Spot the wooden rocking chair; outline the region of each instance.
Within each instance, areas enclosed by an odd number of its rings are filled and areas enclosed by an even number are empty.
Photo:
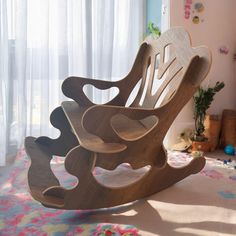
[[[26,137],[25,146],[28,156],[32,159],[28,174],[28,181],[32,197],[47,207],[65,209],[89,209],[110,207],[126,203],[149,196],[170,186],[190,175],[199,172],[205,165],[204,157],[195,158],[188,164],[180,168],[174,168],[167,163],[167,156],[162,145],[164,137],[176,117],[183,107],[191,98],[198,87],[209,71],[211,60],[209,50],[205,47],[191,48],[189,35],[180,26],[167,31],[158,39],[147,38],[142,44],[130,73],[123,79],[116,82],[104,81],[75,77],[70,77],[65,80],[62,86],[63,93],[74,100],[64,102],[52,112],[50,119],[52,125],[62,132],[58,139],[51,139],[47,137]],[[49,166],[53,155],[65,156],[65,168],[68,173],[77,177],[78,181],[77,185],[70,189],[62,187]],[[110,101],[103,105],[94,104],[86,95],[83,89],[86,84],[92,85],[98,89],[104,90],[114,87],[119,88],[119,93]],[[104,168],[103,175],[96,176],[93,172],[95,167]],[[127,102],[130,96],[134,98],[129,106]],[[124,163],[128,163],[124,169]]]

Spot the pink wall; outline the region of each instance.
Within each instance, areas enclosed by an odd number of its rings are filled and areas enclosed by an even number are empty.
[[[170,26],[182,26],[190,33],[192,40],[192,46],[204,45],[208,46],[212,53],[212,65],[211,70],[204,82],[203,85],[208,85],[206,84],[214,85],[216,81],[225,81],[225,88],[217,94],[208,112],[212,114],[221,114],[222,110],[227,108],[230,109],[236,109],[236,62],[233,61],[233,54],[236,53],[236,0],[200,0],[202,1],[192,0],[193,4],[200,1],[204,6],[204,10],[198,14],[201,22],[198,24],[194,24],[191,19],[186,20],[184,16],[184,0],[170,0]],[[176,138],[180,132],[189,127],[193,127],[193,116],[192,109],[193,105],[191,100],[186,106],[176,119],[170,130],[165,143],[167,147],[176,142]],[[229,53],[226,55],[218,52],[220,46],[225,46],[229,49]]]
[[[194,24],[191,19],[187,20],[184,17],[184,0],[170,0],[170,26],[183,26],[190,34],[192,39],[192,43],[194,46],[201,45],[205,45],[209,47],[212,53],[212,65],[211,70],[204,84],[210,83],[211,86],[217,81],[225,81],[225,89],[215,96],[215,99],[209,111],[211,113],[221,113],[222,109],[229,108],[236,109],[236,62],[233,61],[233,54],[236,53],[236,0],[200,0],[202,1],[192,0],[193,4],[197,2],[202,2],[204,6],[204,11],[199,13],[200,21],[204,20],[198,24]],[[220,46],[226,46],[229,50],[228,55],[220,54],[218,50]]]

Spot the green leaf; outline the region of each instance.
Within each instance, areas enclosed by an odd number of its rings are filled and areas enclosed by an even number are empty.
[[[152,35],[159,37],[161,34],[161,32],[158,26],[155,26],[154,23],[150,22],[148,22],[148,27],[147,27],[150,34],[154,34]]]
[[[195,129],[195,135],[198,136],[202,136],[203,132],[205,131],[204,122],[206,114],[207,108],[208,110],[210,106],[214,99],[215,94],[221,90],[224,86],[225,84],[222,82],[217,81],[214,87],[210,87],[206,88],[206,89],[200,86],[199,87],[196,93],[193,97],[194,105],[194,109]]]

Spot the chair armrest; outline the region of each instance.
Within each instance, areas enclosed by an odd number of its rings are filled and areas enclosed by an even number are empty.
[[[84,85],[89,84],[94,86],[99,89],[108,89],[112,87],[118,87],[119,91],[118,95],[106,104],[118,106],[124,106],[131,92],[139,80],[141,79],[142,75],[143,60],[143,56],[148,46],[147,43],[143,43],[140,48],[138,53],[134,64],[130,72],[127,76],[122,79],[118,81],[108,81],[92,79],[81,77],[74,77],[76,76],[69,77],[63,82],[62,87],[63,92],[67,97],[71,98],[77,102],[81,106],[89,106],[96,105],[88,99],[88,97],[84,94],[83,89]]]
[[[120,81],[115,82],[111,81],[107,81],[92,79],[80,77],[76,77],[72,76],[73,77],[69,77],[63,82],[62,86],[62,90],[65,96],[71,98],[77,102],[80,106],[88,106],[97,105],[90,101],[86,95],[83,90],[84,85],[88,85],[87,84],[95,86],[96,88],[104,90],[113,87],[118,87],[119,91],[120,89]],[[119,94],[117,96],[110,101],[110,103],[118,102],[117,98]]]

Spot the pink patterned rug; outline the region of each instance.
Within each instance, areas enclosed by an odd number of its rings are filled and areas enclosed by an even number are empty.
[[[58,210],[46,208],[31,198],[27,188],[27,172],[29,164],[29,160],[23,151],[18,155],[14,164],[7,175],[0,176],[0,236],[6,236],[47,235],[60,236],[65,235],[70,236],[74,235],[95,236],[110,235],[114,236],[159,235],[176,236],[187,235],[235,235],[236,229],[236,171],[234,168],[235,161],[224,165],[222,160],[208,159],[205,168],[199,173],[189,177],[170,188],[152,196],[150,198],[133,203],[127,206],[91,211],[74,211]],[[169,162],[176,166],[182,166],[191,160],[188,154],[175,152],[169,154]],[[61,180],[64,186],[70,185],[73,180],[71,177],[64,175],[64,171],[61,158],[56,158],[52,163],[52,169],[56,163],[56,176],[64,176]]]
[[[32,199],[28,191],[27,180],[27,171],[30,163],[24,151],[18,153],[18,155],[15,162],[8,175],[4,176],[1,176],[0,183],[0,236],[27,236],[31,235],[44,236],[48,235],[59,236],[65,235],[70,236],[79,235],[90,236],[108,236],[115,235],[134,236],[138,235],[138,229],[131,225],[113,224],[104,222],[102,223],[85,223],[87,218],[99,211],[83,211],[75,210],[77,211],[56,210],[43,207],[41,204]],[[64,175],[64,169],[62,163],[62,158],[58,157],[52,161],[52,166],[56,171],[56,176],[66,176],[61,180],[65,186],[70,185],[74,178],[69,178],[68,175]],[[110,212],[116,212],[116,207],[108,210]],[[56,168],[53,165],[57,164]]]

